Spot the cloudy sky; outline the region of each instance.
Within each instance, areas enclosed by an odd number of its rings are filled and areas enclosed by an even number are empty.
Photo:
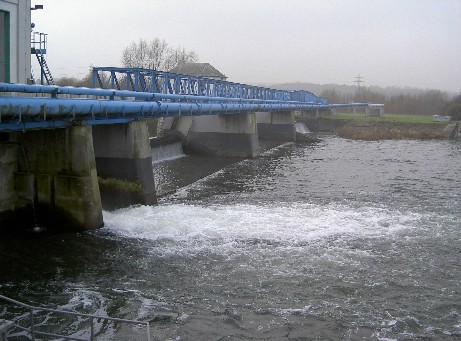
[[[32,21],[36,25],[35,30],[49,34],[48,61],[54,77],[71,76],[82,78],[91,66],[119,66],[123,48],[142,38],[147,40],[158,37],[165,40],[173,47],[181,46],[198,54],[200,62],[209,62],[233,81],[250,84],[270,84],[288,82],[301,82],[345,84],[353,85],[356,77],[360,74],[368,85],[427,88],[461,92],[461,0],[32,0],[32,5],[43,4],[45,9],[32,11]]]

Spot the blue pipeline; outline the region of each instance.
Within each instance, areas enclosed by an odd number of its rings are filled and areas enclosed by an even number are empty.
[[[70,87],[32,85],[5,83],[0,83],[0,92],[14,92],[40,94],[48,94],[55,98],[61,95],[90,96],[105,97],[110,99],[121,98],[132,98],[148,100],[161,100],[163,99],[175,101],[182,101],[233,102],[260,103],[263,101],[266,103],[299,103],[302,101],[280,100],[256,99],[252,99],[236,97],[227,97],[207,96],[180,94],[171,94],[159,93],[141,92],[125,90],[110,90],[94,88]],[[328,104],[325,102],[301,102],[312,105]]]
[[[246,112],[265,111],[285,111],[327,109],[336,107],[369,105],[365,103],[337,104],[316,104],[307,102],[247,99],[151,93],[146,93],[123,90],[111,90],[65,87],[0,83],[0,92],[26,93],[48,95],[52,97],[9,97],[0,96],[0,131],[50,128],[68,126],[77,121],[83,124],[111,124],[128,122],[137,119],[198,115],[231,114]],[[59,98],[58,96],[92,96],[94,98]],[[109,99],[94,99],[103,97]]]

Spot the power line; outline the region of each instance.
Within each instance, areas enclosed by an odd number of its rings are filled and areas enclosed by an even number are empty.
[[[360,83],[364,83],[365,81],[362,80],[363,78],[360,74],[354,78],[357,79],[353,82],[357,83],[357,86],[360,91]]]

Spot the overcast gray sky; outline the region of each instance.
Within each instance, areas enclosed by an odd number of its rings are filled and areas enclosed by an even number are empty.
[[[165,40],[173,47],[181,46],[198,54],[200,62],[209,62],[233,81],[250,84],[268,84],[297,81],[324,84],[354,84],[355,77],[359,74],[364,77],[365,85],[429,88],[461,92],[461,0],[73,0],[32,0],[32,4],[43,4],[45,9],[32,11],[32,20],[36,25],[35,30],[49,34],[48,62],[54,77],[71,76],[83,77],[90,66],[120,66],[123,47],[142,38],[147,40],[157,37]]]

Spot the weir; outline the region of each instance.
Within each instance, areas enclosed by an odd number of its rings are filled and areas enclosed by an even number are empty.
[[[288,141],[296,141],[295,115],[297,111],[324,110],[339,106],[368,105],[364,103],[352,104],[330,104],[308,92],[271,90],[234,83],[149,71],[150,81],[138,70],[124,70],[126,80],[134,74],[139,78],[126,84],[151,85],[150,91],[155,85],[166,93],[141,92],[122,88],[119,81],[111,76],[118,89],[95,89],[0,83],[0,91],[13,95],[0,97],[0,216],[1,230],[11,227],[40,225],[59,229],[88,230],[103,226],[102,209],[113,209],[137,204],[152,205],[157,203],[152,163],[152,152],[148,122],[162,117],[164,130],[180,137],[186,153],[196,153],[220,157],[257,157],[260,151],[258,138]]]

